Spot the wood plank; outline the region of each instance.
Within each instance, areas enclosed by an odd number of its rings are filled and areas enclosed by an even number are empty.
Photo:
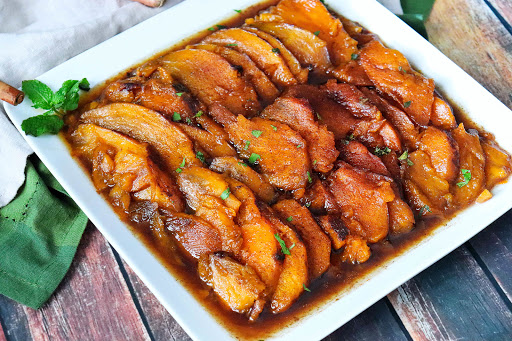
[[[359,315],[334,332],[324,339],[324,341],[354,340],[355,341],[373,341],[377,340],[382,341],[392,341],[409,340],[392,313],[387,303],[387,299],[385,298],[379,301]]]
[[[160,303],[156,298],[127,264],[123,260],[123,265],[129,278],[137,299],[148,323],[151,334],[155,340],[167,340],[186,341],[191,340],[188,335]]]
[[[474,249],[481,260],[485,266],[492,275],[501,289],[511,302],[512,300],[512,209],[490,226],[470,240],[470,244]]]
[[[455,339],[478,340],[503,339],[507,336],[512,335],[512,313],[489,279],[465,246],[459,248],[399,288],[388,296],[397,313],[414,340],[451,340]]]
[[[512,26],[512,5],[510,1],[511,0],[486,0],[500,15],[508,24]]]
[[[10,299],[0,294],[0,318],[2,321],[5,328],[4,330],[5,334],[10,341],[28,341],[32,339],[28,325],[27,317],[21,305]]]
[[[36,310],[26,307],[21,308],[26,317],[30,333],[33,340],[150,340],[149,336],[144,326],[109,245],[103,237],[91,224],[86,231],[70,270],[54,295],[41,309]]]
[[[447,56],[460,66],[504,103],[512,108],[512,95],[510,90],[512,86],[512,35],[508,32],[483,0],[437,0],[427,23],[427,30],[431,42]]]

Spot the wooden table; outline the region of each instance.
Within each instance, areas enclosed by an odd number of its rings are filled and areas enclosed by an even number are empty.
[[[512,210],[468,242],[384,298],[329,336],[326,340],[492,340],[512,340]],[[27,308],[0,295],[0,340],[189,340],[188,336],[159,303],[134,273],[120,258],[94,226],[89,225],[70,271],[50,301],[37,311]],[[428,24],[430,41],[512,109],[512,0],[437,0]]]

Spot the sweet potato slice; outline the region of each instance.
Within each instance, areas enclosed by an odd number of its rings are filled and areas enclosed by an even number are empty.
[[[291,72],[299,83],[306,83],[308,80],[309,69],[302,67],[299,61],[296,57],[280,40],[273,36],[254,27],[245,26],[243,29],[250,32],[255,34],[269,43],[273,48],[273,52],[279,54],[285,61]]]
[[[369,259],[371,255],[371,251],[367,244],[366,240],[365,240],[359,236],[349,235],[347,238],[345,247],[343,251],[342,257],[342,261],[353,264],[360,264],[365,262]]]
[[[262,14],[256,17],[256,21],[273,21],[284,22],[307,30],[313,33],[318,32],[318,37],[327,42],[331,60],[336,65],[342,64],[351,60],[351,55],[357,52],[357,41],[351,38],[344,29],[340,20],[332,16],[324,5],[319,0],[283,0],[276,6],[270,9],[270,15]]]
[[[213,157],[232,156],[236,156],[236,152],[232,146],[225,140],[221,136],[215,135],[207,131],[190,125],[178,123],[177,125],[187,134],[190,139],[196,143],[203,149],[211,156]]]
[[[304,196],[301,200],[301,202],[316,214],[335,213],[339,212],[339,208],[332,194],[326,187],[323,182],[319,179],[314,179],[312,185],[307,188]]]
[[[457,126],[456,120],[451,109],[450,105],[440,98],[436,96],[433,103],[431,117],[431,123],[436,127],[446,130],[450,130],[456,128]]]
[[[324,215],[316,218],[319,225],[328,236],[330,238],[333,250],[337,250],[346,245],[346,239],[349,233],[347,228],[340,217],[336,215]]]
[[[332,67],[326,42],[324,41],[314,34],[308,31],[295,26],[283,23],[256,21],[250,24],[258,29],[274,36],[280,40],[300,62],[303,67],[313,67],[317,70],[324,73],[331,69]]]
[[[399,197],[398,193],[395,192],[395,199],[388,203],[389,218],[390,226],[390,234],[397,235],[403,233],[409,232],[414,227],[415,221],[413,212],[409,206]]]
[[[265,285],[260,279],[254,270],[249,265],[242,265],[227,255],[216,253],[205,256],[201,259],[198,265],[198,270],[200,278],[211,287],[225,306],[238,313],[249,313],[252,307],[263,294],[265,289]]]
[[[431,113],[434,100],[434,81],[425,77],[412,69],[407,60],[399,51],[387,48],[377,41],[373,41],[363,47],[360,53],[360,63],[371,80],[378,89],[395,100],[414,122],[421,126],[427,126],[430,120]]]
[[[254,89],[231,65],[228,61],[219,55],[209,51],[196,49],[185,49],[169,53],[161,58],[163,67],[175,78],[186,86],[199,100],[208,105],[219,103],[225,106],[234,113],[250,116],[254,115],[260,108],[257,95]]]
[[[460,157],[460,172],[457,179],[457,184],[451,188],[454,195],[455,202],[459,205],[465,206],[475,201],[484,188],[485,182],[485,157],[484,152],[480,143],[478,133],[473,130],[469,134],[464,128],[462,122],[457,128],[452,131],[452,135],[458,145]],[[464,178],[463,170],[469,171],[471,176],[469,182],[463,185],[458,185],[466,182]]]
[[[321,125],[315,120],[313,111],[307,100],[292,98],[279,98],[271,105],[266,107],[261,114],[261,117],[286,124],[300,134],[306,141],[308,145],[308,151],[313,163],[313,170],[320,172],[329,172],[333,167],[333,165],[339,154],[335,147],[334,136],[324,125]]]
[[[493,141],[488,140],[481,143],[485,155],[486,161],[485,165],[486,183],[486,187],[491,188],[500,183],[504,181],[512,172],[512,161],[510,155],[504,151]]]
[[[237,180],[243,183],[247,186],[262,200],[268,203],[272,202],[276,196],[276,193],[272,185],[264,178],[262,176],[240,160],[235,157],[228,156],[224,157],[216,157],[212,162],[210,166],[211,169],[225,174],[232,178]]]
[[[297,79],[293,75],[282,57],[272,51],[273,47],[266,41],[255,34],[238,28],[232,28],[218,31],[206,37],[202,42],[209,43],[230,47],[240,52],[247,54],[255,63],[259,68],[266,73],[277,86],[289,86],[297,83]]]
[[[355,141],[346,141],[348,142],[341,143],[339,148],[341,157],[344,161],[356,168],[364,169],[379,174],[389,176],[390,174],[388,170],[385,165],[380,158],[373,154],[368,151],[367,147],[359,142]]]
[[[322,275],[328,268],[330,264],[331,242],[327,235],[321,229],[313,218],[308,209],[298,203],[296,200],[282,200],[271,206],[279,215],[282,220],[288,220],[290,224],[301,237],[306,247],[308,258],[308,267],[310,281]]]
[[[198,259],[202,256],[210,254],[215,252],[222,251],[222,241],[216,229],[206,221],[198,217],[183,213],[176,213],[171,215],[165,216],[165,226],[172,234],[182,248],[191,258]]]
[[[307,250],[295,231],[280,221],[273,212],[267,208],[262,210],[264,217],[270,221],[277,231],[277,234],[284,243],[290,254],[285,255],[283,266],[276,289],[273,294],[270,307],[271,311],[275,314],[280,313],[288,309],[304,290],[304,286],[308,283],[308,259]]]
[[[329,96],[346,108],[354,117],[363,119],[374,120],[378,120],[382,119],[382,115],[376,106],[367,100],[365,100],[364,94],[354,85],[343,83],[338,83],[335,81],[328,81],[325,86]]]
[[[423,151],[429,155],[431,162],[431,164],[438,174],[441,177],[449,182],[455,179],[459,170],[458,163],[459,163],[457,146],[451,137],[447,133],[432,126],[431,126],[421,133],[420,138],[419,149]]]
[[[196,49],[202,49],[210,51],[220,55],[233,65],[241,68],[242,73],[247,80],[252,83],[256,91],[263,101],[270,104],[279,95],[279,91],[263,71],[261,71],[251,59],[245,54],[224,46],[212,44],[199,44],[192,47]]]
[[[328,179],[328,185],[343,213],[344,222],[352,233],[358,235],[373,243],[383,239],[387,235],[389,227],[389,220],[387,203],[393,200],[395,196],[389,182],[384,180],[377,180],[366,172],[358,170],[345,163],[341,163],[339,168],[330,175]]]
[[[357,60],[352,60],[347,63],[340,65],[331,71],[333,76],[340,81],[358,86],[373,86],[373,84],[362,67]]]
[[[164,163],[166,170],[174,174],[176,169],[192,166],[200,166],[201,162],[196,158],[191,141],[175,124],[171,123],[158,113],[154,111],[135,104],[125,103],[114,103],[99,108],[90,110],[81,115],[81,120],[86,123],[91,123],[96,124],[105,128],[117,131],[127,135],[139,141],[148,143],[154,148]],[[185,165],[181,166],[184,159]]]
[[[405,195],[410,206],[419,218],[427,217],[443,217],[444,206],[440,209],[435,206],[432,202],[420,189],[413,181],[409,180],[405,180],[403,181]]]

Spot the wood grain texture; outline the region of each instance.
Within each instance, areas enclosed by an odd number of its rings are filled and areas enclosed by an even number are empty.
[[[509,25],[512,25],[512,3],[508,0],[487,0],[490,5],[494,7],[494,8],[506,21]]]
[[[427,23],[427,30],[430,41],[446,55],[485,87],[506,105],[512,108],[512,35],[508,32],[483,0],[437,0]]]
[[[28,326],[28,322],[27,317],[21,305],[16,302],[9,299],[4,296],[0,295],[0,315],[4,328],[3,332],[9,341],[27,341],[32,339],[30,333]]]
[[[479,340],[504,339],[512,334],[512,314],[507,305],[484,272],[479,266],[466,247],[461,247],[456,250],[399,288],[388,296],[397,313],[414,340]]]

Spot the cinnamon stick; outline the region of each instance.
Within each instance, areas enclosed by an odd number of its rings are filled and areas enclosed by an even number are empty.
[[[24,97],[24,93],[21,91],[1,81],[0,82],[0,100],[2,100],[10,104],[15,106],[19,104],[23,101]]]
[[[161,7],[165,1],[166,0],[133,0],[131,1],[135,1],[145,5],[149,7]]]

